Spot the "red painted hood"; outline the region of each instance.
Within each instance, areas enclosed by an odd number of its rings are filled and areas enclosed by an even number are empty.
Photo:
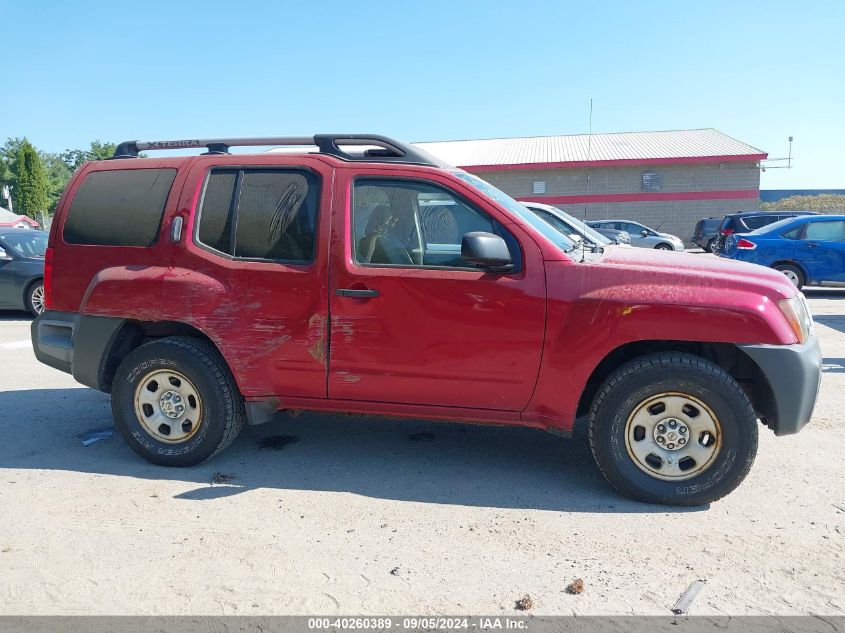
[[[793,296],[797,293],[796,289],[782,273],[759,265],[722,258],[708,254],[682,253],[652,249],[611,247],[606,249],[602,258],[594,263],[599,267],[625,268],[633,280],[639,276],[644,281],[654,281],[664,279],[675,284],[696,286],[703,289],[716,287],[724,291],[756,291],[772,300],[777,300]]]

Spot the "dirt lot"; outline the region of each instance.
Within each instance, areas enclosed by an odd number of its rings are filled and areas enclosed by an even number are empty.
[[[84,446],[94,433],[111,428],[108,396],[76,385],[71,377],[36,363],[29,345],[29,319],[19,314],[0,318],[0,614],[301,614],[514,613],[514,602],[529,593],[535,614],[667,614],[681,592],[696,578],[708,581],[692,608],[694,614],[845,614],[845,303],[845,291],[810,290],[825,359],[822,389],[812,425],[794,437],[777,438],[762,428],[759,455],[748,479],[734,494],[707,508],[676,510],[630,502],[614,494],[593,464],[583,432],[570,441],[530,430],[305,415],[246,430],[229,450],[200,468],[167,470],[140,461],[116,434]],[[565,592],[567,584],[582,577],[585,589],[579,596]]]

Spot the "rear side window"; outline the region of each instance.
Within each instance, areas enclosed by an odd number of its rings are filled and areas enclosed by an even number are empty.
[[[776,218],[772,216],[755,216],[753,217],[744,218],[743,221],[747,228],[753,230],[764,226],[772,223]]]
[[[63,230],[63,238],[66,243],[83,245],[128,246],[144,247],[150,246],[156,241],[167,198],[176,175],[176,169],[128,169],[124,170],[100,171],[89,173],[77,191],[69,209]]]
[[[298,262],[309,262],[313,259],[319,191],[319,182],[315,175],[303,169],[246,169],[242,170],[213,170],[207,180],[200,210],[197,240],[203,245],[235,258]]]

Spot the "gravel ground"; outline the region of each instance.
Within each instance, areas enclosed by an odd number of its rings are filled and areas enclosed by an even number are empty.
[[[693,614],[845,614],[845,415],[845,291],[809,290],[825,360],[820,398],[812,424],[797,436],[778,438],[761,428],[759,456],[746,482],[729,497],[704,509],[670,509],[627,501],[613,493],[593,464],[583,431],[570,441],[530,430],[304,414],[246,430],[227,452],[195,469],[165,469],[142,462],[112,430],[108,396],[76,385],[71,377],[36,363],[29,345],[29,319],[18,313],[0,319],[0,614],[450,614],[515,613],[515,602],[528,593],[536,614],[668,614],[678,597],[695,578],[708,581],[691,608]],[[575,579],[583,578],[584,592],[570,595],[565,588]],[[85,447],[82,442],[102,430],[107,437]]]

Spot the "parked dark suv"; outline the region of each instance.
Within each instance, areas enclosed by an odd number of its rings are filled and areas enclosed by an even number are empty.
[[[114,160],[92,161],[77,171],[59,202],[46,251],[45,311],[32,326],[34,351],[41,361],[111,395],[116,427],[136,453],[157,464],[189,467],[215,455],[233,441],[243,425],[269,422],[277,412],[309,410],[523,426],[569,436],[578,416],[587,416],[592,451],[603,474],[622,493],[649,502],[695,505],[719,499],[741,483],[756,457],[759,419],[779,436],[797,432],[810,420],[819,384],[821,355],[805,299],[780,272],[731,260],[632,248],[585,249],[492,185],[406,144],[380,136],[318,135],[311,137],[122,143]],[[304,146],[300,152],[228,153],[231,145],[267,146]],[[203,155],[141,158],[139,151],[207,147]]]
[[[730,214],[725,216],[719,228],[719,232],[710,252],[723,253],[727,236],[736,233],[747,233],[781,220],[792,217],[815,214],[811,211],[775,211],[771,212],[753,212]]]
[[[714,245],[719,232],[723,219],[719,217],[710,217],[700,219],[696,224],[691,240],[693,244],[709,252],[713,252]]]

